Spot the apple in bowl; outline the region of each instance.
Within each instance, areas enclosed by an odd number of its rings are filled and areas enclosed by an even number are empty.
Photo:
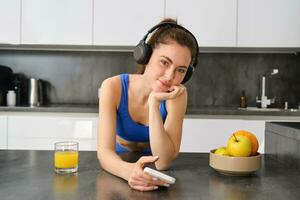
[[[237,157],[247,157],[251,155],[252,146],[251,142],[246,136],[238,135],[233,134],[229,139],[227,143],[227,150],[229,154],[229,155]]]
[[[250,132],[244,130],[240,130],[233,133],[230,137],[227,142],[227,146],[216,149],[210,151],[209,160],[209,165],[214,169],[222,174],[240,176],[248,175],[258,170],[261,166],[261,162],[262,156],[257,151],[259,145],[256,136]]]
[[[261,168],[261,163],[262,155],[258,153],[256,156],[241,157],[227,156],[223,155],[215,154],[215,149],[210,151],[209,158],[209,165],[215,170],[220,173],[225,175],[236,176],[247,176],[255,172],[259,169]]]

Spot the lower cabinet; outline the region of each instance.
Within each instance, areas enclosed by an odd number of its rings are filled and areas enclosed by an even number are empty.
[[[54,143],[60,141],[75,141],[79,142],[79,150],[91,150],[93,151],[97,149],[98,116],[95,114],[94,116],[88,115],[76,115],[72,114],[68,115],[58,114],[59,115],[54,114],[50,115],[46,114],[15,114],[17,115],[0,116],[0,148],[5,149],[52,150],[54,149]],[[260,153],[264,153],[264,144],[265,120],[248,120],[226,119],[211,119],[185,118],[183,125],[181,152],[208,152],[213,149],[217,148],[221,146],[226,146],[227,141],[234,131],[241,129],[244,129],[252,132],[257,136],[260,145],[259,150]]]
[[[238,130],[242,129],[247,130],[255,134],[259,142],[260,147],[258,151],[261,153],[264,153],[264,143],[265,139],[264,135],[265,129],[265,121],[261,120],[248,120],[226,119],[203,119],[189,118],[185,118],[183,125],[182,140],[180,152],[208,152],[213,149],[223,146],[226,146],[228,140],[232,133]]]
[[[79,142],[79,150],[97,150],[97,136],[98,117],[75,116],[56,116],[30,115],[17,115],[13,116],[8,116],[7,129],[8,127],[7,149],[24,149],[47,150],[54,150],[54,143],[60,141],[75,141]]]
[[[7,147],[7,116],[0,116],[0,149],[6,149]]]

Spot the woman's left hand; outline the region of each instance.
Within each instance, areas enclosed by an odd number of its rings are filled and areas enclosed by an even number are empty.
[[[173,99],[177,98],[179,96],[184,93],[185,89],[186,90],[185,86],[181,85],[175,85],[171,87],[170,88],[168,92],[156,92],[152,91],[150,94],[148,101],[150,103],[158,102],[158,103],[164,100]]]

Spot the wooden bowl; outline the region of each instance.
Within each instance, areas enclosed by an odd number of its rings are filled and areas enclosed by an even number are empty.
[[[262,158],[261,154],[257,153],[259,154],[255,156],[245,157],[238,157],[219,155],[214,153],[216,149],[210,151],[209,160],[209,165],[214,169],[220,173],[225,175],[238,176],[246,176],[251,174],[261,168],[261,162]]]

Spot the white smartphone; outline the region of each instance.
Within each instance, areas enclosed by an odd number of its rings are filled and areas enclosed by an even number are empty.
[[[170,176],[156,170],[152,169],[148,167],[145,167],[144,170],[145,173],[149,174],[149,175],[164,181],[169,184],[174,184],[176,180],[176,179]]]

